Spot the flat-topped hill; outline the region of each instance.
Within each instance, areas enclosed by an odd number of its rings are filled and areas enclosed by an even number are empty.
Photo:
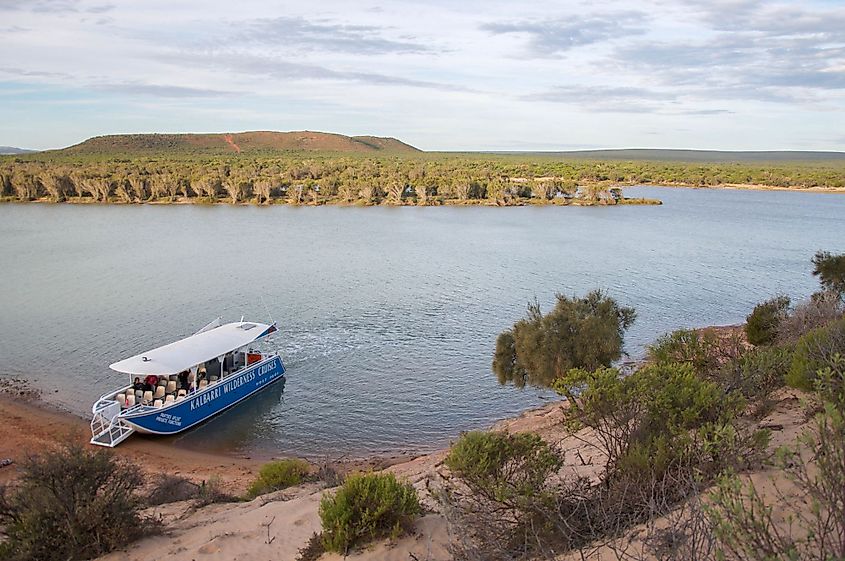
[[[347,136],[339,134],[308,131],[281,132],[273,131],[255,131],[238,133],[180,134],[124,134],[93,137],[79,144],[57,151],[59,153],[78,155],[136,154],[140,155],[153,154],[186,154],[193,153],[206,155],[248,153],[265,153],[293,151],[348,152],[357,153],[380,152],[420,152],[417,148],[391,137],[359,136]]]

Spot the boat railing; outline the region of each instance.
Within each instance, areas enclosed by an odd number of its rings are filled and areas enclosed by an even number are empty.
[[[120,443],[133,433],[134,429],[122,421],[120,417],[121,412],[121,406],[117,401],[106,398],[101,398],[95,406],[91,423],[92,438],[91,443],[97,445],[109,447],[113,447]]]

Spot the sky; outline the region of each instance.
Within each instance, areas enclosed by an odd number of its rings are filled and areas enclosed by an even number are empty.
[[[562,150],[607,148],[682,148],[740,150],[845,150],[845,0],[764,1],[760,0],[663,0],[520,2],[493,0],[361,1],[145,0],[0,0],[0,144],[35,149],[65,147],[95,135],[148,132],[234,132],[250,130],[310,130],[395,137],[426,150]]]

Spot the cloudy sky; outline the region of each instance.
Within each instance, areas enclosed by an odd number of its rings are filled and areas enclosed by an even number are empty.
[[[663,0],[520,2],[494,0],[356,1],[313,0],[305,2],[144,0],[140,2],[105,0],[0,0],[0,144],[40,149],[65,146],[99,134],[135,132],[227,132],[247,130],[315,130],[396,137],[427,150],[557,150],[614,147],[845,150],[845,0],[764,1],[760,0]]]

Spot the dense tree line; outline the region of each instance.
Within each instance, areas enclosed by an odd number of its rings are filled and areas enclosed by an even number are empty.
[[[0,196],[8,200],[28,200],[119,202],[161,202],[191,199],[203,202],[318,204],[328,203],[365,204],[491,204],[504,205],[548,202],[586,204],[616,204],[623,202],[621,186],[641,184],[673,184],[708,186],[732,183],[801,188],[820,187],[845,187],[845,167],[813,165],[701,164],[654,162],[580,161],[543,158],[527,160],[522,157],[433,155],[378,158],[334,155],[228,158],[74,158],[36,155],[0,160]]]

